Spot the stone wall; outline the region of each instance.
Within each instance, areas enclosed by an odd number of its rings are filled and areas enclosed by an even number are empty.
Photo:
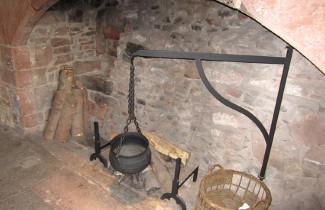
[[[96,8],[85,5],[81,5],[70,8],[50,10],[44,14],[29,36],[27,43],[26,50],[29,54],[28,65],[24,65],[22,71],[21,81],[17,81],[18,86],[29,100],[36,100],[29,103],[34,107],[28,112],[39,115],[37,120],[23,125],[25,131],[42,130],[46,121],[51,106],[53,94],[58,89],[58,76],[60,71],[66,67],[71,67],[75,70],[76,86],[83,86],[83,81],[88,89],[92,89],[92,80],[95,76],[100,78],[96,83],[105,82],[107,78],[108,67],[113,65],[114,53],[114,49],[109,43],[114,43],[114,39],[109,37],[109,33],[103,31],[107,28],[103,26],[100,34],[97,29],[98,19],[103,19],[103,15],[99,16],[101,8]],[[108,43],[106,49],[106,42]]]
[[[14,124],[13,119],[13,108],[14,104],[12,104],[12,100],[11,96],[15,94],[14,83],[15,85],[14,80],[12,75],[13,73],[13,69],[11,61],[10,53],[10,49],[4,46],[0,46],[0,69],[3,69],[0,73],[0,119],[1,121],[6,123],[11,126],[15,125]]]
[[[325,35],[325,30],[320,23],[325,22],[325,17],[324,13],[325,5],[325,1],[302,0],[304,1],[285,1],[269,0],[265,1],[247,0],[217,0],[220,2],[240,10],[254,19],[286,41],[308,58],[324,73],[325,64],[325,60],[322,55],[325,48],[325,43],[323,38]]]
[[[129,66],[124,50],[129,41],[153,50],[172,50],[281,56],[285,56],[286,43],[246,16],[215,2],[195,0],[191,1],[141,1],[121,0],[117,9],[113,7],[102,8],[76,7],[65,10],[51,10],[45,13],[34,28],[28,39],[26,46],[11,48],[1,46],[2,65],[6,71],[1,71],[0,81],[9,81],[0,84],[1,104],[1,117],[11,119],[10,115],[16,115],[16,123],[26,129],[42,131],[50,108],[54,92],[57,88],[59,70],[67,66],[73,66],[78,85],[87,87],[91,121],[99,121],[101,134],[108,139],[111,131],[122,132],[127,116],[127,101]],[[190,164],[200,164],[200,168],[204,172],[215,163],[221,163],[224,167],[243,171],[258,175],[265,146],[263,137],[254,124],[244,116],[225,107],[210,95],[203,85],[197,74],[194,62],[179,60],[145,59],[136,58],[136,115],[142,128],[168,140],[191,153]],[[324,199],[324,143],[322,135],[325,126],[324,103],[324,75],[295,50],[290,71],[265,181],[272,191],[273,199],[273,209],[318,209]],[[269,128],[281,73],[281,66],[205,62],[204,66],[208,77],[216,89],[225,97],[251,111]],[[8,50],[13,52],[11,57],[6,58]],[[12,60],[16,71],[13,75]]]

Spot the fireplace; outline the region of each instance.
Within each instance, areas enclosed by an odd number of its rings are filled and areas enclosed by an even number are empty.
[[[64,3],[62,0],[44,13],[32,29],[25,44],[15,46],[1,45],[1,75],[0,92],[1,120],[12,126],[20,127],[27,132],[42,132],[50,111],[54,92],[58,89],[58,72],[66,66],[74,68],[77,85],[87,87],[90,122],[99,121],[101,136],[109,139],[111,131],[122,132],[127,114],[127,99],[129,68],[127,57],[124,50],[128,42],[133,42],[151,50],[164,50],[227,53],[274,56],[285,56],[286,43],[246,15],[213,1],[191,1],[191,7],[184,1],[121,1],[98,4],[94,1],[81,1],[77,4]],[[193,61],[152,59],[136,59],[136,115],[140,124],[144,129],[164,138],[183,149],[191,152],[191,164],[200,163],[200,168],[206,170],[213,164],[218,162],[226,167],[249,172],[257,176],[265,148],[263,137],[257,128],[245,117],[227,108],[211,97],[200,80]],[[324,144],[322,132],[325,126],[323,101],[324,75],[304,57],[295,50],[291,66],[268,168],[266,183],[270,186],[275,204],[298,199],[304,196],[306,191],[311,198],[323,196],[315,185],[324,184]],[[203,62],[207,75],[216,89],[228,99],[243,106],[258,116],[266,127],[270,127],[277,91],[281,75],[281,67],[265,65]]]

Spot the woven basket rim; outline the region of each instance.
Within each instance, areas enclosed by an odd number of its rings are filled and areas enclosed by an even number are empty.
[[[199,193],[202,195],[200,196],[203,200],[205,204],[206,203],[215,208],[220,208],[224,210],[233,210],[231,209],[226,207],[226,208],[216,203],[213,203],[207,196],[203,196],[205,195],[205,187],[207,186],[203,186],[205,182],[205,181],[208,177],[213,176],[219,175],[223,172],[230,172],[233,174],[240,174],[245,176],[261,185],[261,186],[265,191],[266,195],[265,196],[269,198],[267,202],[266,202],[262,200],[259,201],[254,204],[254,208],[258,203],[264,203],[266,207],[269,207],[271,203],[272,199],[271,193],[269,189],[265,183],[254,176],[248,173],[234,170],[232,169],[226,169],[217,164],[215,165],[220,166],[220,169],[216,171],[212,171],[212,169],[209,170],[208,174],[205,175],[202,180],[200,184]],[[213,169],[215,167],[214,165]]]

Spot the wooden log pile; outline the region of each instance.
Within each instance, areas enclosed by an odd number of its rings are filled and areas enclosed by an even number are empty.
[[[59,89],[55,94],[52,107],[46,127],[44,132],[43,137],[48,140],[56,140],[66,142],[72,137],[83,136],[85,132],[84,124],[85,118],[85,114],[87,109],[86,102],[87,104],[86,95],[87,97],[86,89],[74,86],[74,73],[72,68],[66,68],[61,70],[59,76]]]

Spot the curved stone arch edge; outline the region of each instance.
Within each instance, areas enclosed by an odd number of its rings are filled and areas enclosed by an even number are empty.
[[[17,29],[13,36],[11,43],[11,47],[23,46],[25,45],[32,30],[42,16],[49,8],[60,0],[30,0],[30,8],[26,12]],[[293,38],[273,29],[273,27],[268,25],[268,24],[258,20],[258,17],[254,17],[254,15],[249,13],[245,6],[241,0],[215,0],[215,2],[222,4],[230,8],[238,11],[246,15],[254,20],[260,24],[268,30],[292,46],[301,54],[308,60],[320,71],[324,74],[325,68],[325,64],[319,59],[313,57],[311,52],[305,52],[303,45],[295,41]]]

